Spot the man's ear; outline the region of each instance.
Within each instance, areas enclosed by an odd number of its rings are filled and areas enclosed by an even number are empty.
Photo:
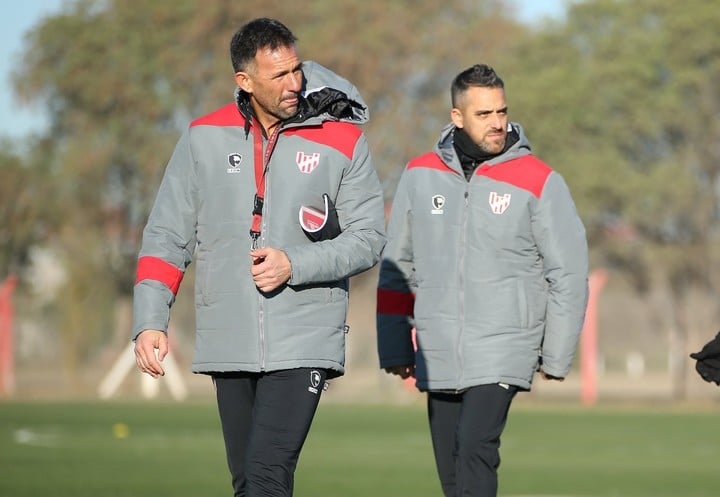
[[[463,122],[463,117],[461,111],[457,108],[453,108],[451,111],[450,116],[453,123],[457,128],[462,128],[464,123]]]
[[[250,77],[247,72],[240,71],[235,74],[235,79],[236,83],[239,88],[247,93],[252,93],[252,81]]]

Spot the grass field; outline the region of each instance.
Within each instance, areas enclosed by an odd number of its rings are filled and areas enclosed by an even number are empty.
[[[214,404],[168,404],[152,403],[0,403],[0,497],[33,497],[49,495],[60,497],[206,497],[231,495],[219,426]],[[514,407],[503,439],[500,496],[645,497],[712,497],[720,495],[720,412],[690,412],[667,408],[621,409],[539,408],[522,405]],[[434,469],[423,406],[359,406],[322,403],[296,475],[296,497],[402,497],[441,496]]]

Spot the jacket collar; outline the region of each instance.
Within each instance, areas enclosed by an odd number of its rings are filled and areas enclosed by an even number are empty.
[[[453,143],[453,135],[456,128],[451,122],[442,129],[439,139],[434,148],[434,152],[450,167],[462,175],[463,171]],[[489,160],[486,163],[490,165],[494,165],[514,159],[531,153],[531,149],[530,144],[520,124],[513,122],[508,123],[510,131],[517,134],[518,140],[503,152]]]
[[[334,120],[352,122],[363,125],[368,119],[368,111],[357,90],[352,84],[321,65],[311,61],[305,61],[303,65],[303,90],[299,96],[298,112],[283,122],[281,126],[304,124],[316,121]],[[248,136],[254,113],[250,101],[250,95],[237,87],[235,91],[235,101],[238,109],[245,122],[244,126],[245,136]]]

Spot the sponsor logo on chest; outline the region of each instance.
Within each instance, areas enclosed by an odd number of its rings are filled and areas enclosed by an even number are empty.
[[[240,166],[242,162],[243,158],[241,154],[237,153],[232,153],[228,155],[228,163],[230,167],[226,170],[228,174],[238,173],[242,172]]]
[[[432,207],[431,214],[437,215],[445,213],[444,212],[443,208],[446,200],[443,195],[438,194],[433,196],[431,200],[432,202]]]

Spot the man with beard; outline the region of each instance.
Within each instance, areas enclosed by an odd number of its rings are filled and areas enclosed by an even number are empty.
[[[388,229],[388,243],[381,263],[377,302],[378,348],[381,368],[402,378],[415,377],[418,390],[427,392],[428,415],[437,469],[445,496],[491,497],[497,495],[500,438],[512,400],[518,391],[529,390],[536,370],[543,379],[562,381],[569,372],[583,322],[587,298],[588,259],[585,232],[567,187],[560,175],[532,154],[521,125],[509,121],[503,80],[487,65],[474,65],[455,77],[451,87],[451,123],[444,128],[435,149],[410,161],[402,174],[394,197]]]

